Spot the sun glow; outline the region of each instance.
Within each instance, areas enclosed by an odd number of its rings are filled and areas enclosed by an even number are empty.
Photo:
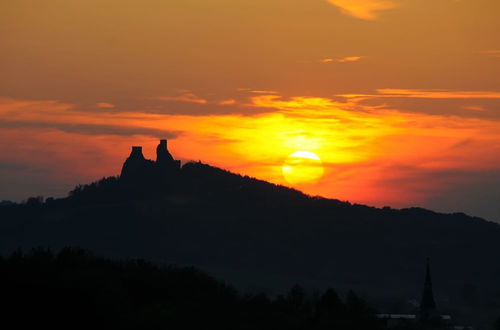
[[[283,176],[287,182],[293,185],[297,185],[309,183],[315,183],[323,176],[324,172],[322,161],[315,153],[307,151],[297,151],[288,156],[282,166],[282,172]]]
[[[237,106],[260,111],[252,116],[233,114],[207,115],[192,115],[128,112],[102,109],[98,112],[79,109],[73,105],[54,101],[28,101],[0,98],[0,121],[4,125],[0,131],[0,148],[10,155],[25,155],[27,163],[56,169],[51,180],[58,182],[68,182],[69,178],[77,177],[81,183],[120,171],[119,167],[132,144],[143,145],[147,158],[154,159],[154,149],[159,138],[176,139],[171,145],[171,152],[182,161],[199,160],[238,173],[280,184],[292,186],[312,195],[319,195],[375,205],[405,205],[406,201],[424,201],[427,195],[450,183],[439,173],[450,169],[465,173],[488,171],[499,167],[500,155],[489,150],[500,147],[500,123],[496,120],[475,118],[455,117],[406,112],[361,104],[358,97],[349,98],[343,103],[328,98],[308,97],[282,97],[278,95],[252,95],[246,102],[238,101]],[[33,151],[34,136],[37,143],[38,153]],[[56,157],[45,157],[46,154],[65,155]],[[101,163],[99,167],[91,166],[96,162]]]

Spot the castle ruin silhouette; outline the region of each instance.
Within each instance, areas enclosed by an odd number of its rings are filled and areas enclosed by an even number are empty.
[[[145,158],[142,152],[142,146],[133,146],[130,154],[124,163],[121,172],[120,179],[126,182],[141,182],[154,180],[158,180],[162,181],[166,180],[170,180],[178,176],[181,168],[181,164],[180,160],[175,160],[168,150],[167,141],[166,139],[161,139],[156,149],[156,161],[149,160]]]

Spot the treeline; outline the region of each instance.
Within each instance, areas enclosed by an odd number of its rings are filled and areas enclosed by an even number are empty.
[[[179,173],[167,180],[163,178],[130,180],[123,180],[118,177],[107,177],[91,184],[79,185],[69,192],[68,202],[86,203],[91,202],[109,202],[129,200],[137,201],[143,199],[160,198],[166,195],[180,195],[193,199],[227,202],[239,202],[253,200],[261,201],[268,199],[275,203],[292,205],[298,201],[307,202],[311,197],[306,195],[299,191],[288,187],[274,184],[247,176],[236,174],[198,162],[189,162],[184,165]]]
[[[17,329],[30,326],[75,329],[105,328],[122,329],[200,329],[204,328],[223,329],[379,329],[382,327],[369,305],[351,292],[342,300],[332,288],[314,297],[308,297],[299,286],[295,286],[285,295],[273,298],[263,294],[244,294],[196,269],[171,266],[159,266],[143,260],[114,261],[96,257],[84,250],[76,248],[65,248],[56,254],[46,249],[39,249],[26,253],[18,251],[6,258],[0,258],[0,290],[5,307],[1,310],[3,324],[15,324]]]

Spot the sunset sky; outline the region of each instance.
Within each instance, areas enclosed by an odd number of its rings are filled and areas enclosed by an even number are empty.
[[[397,207],[420,206],[443,212],[464,212],[500,222],[500,1],[494,0],[45,0],[1,0],[0,13],[0,199],[19,201],[37,195],[62,197],[77,184],[87,183],[105,176],[118,175],[132,145],[143,145],[145,157],[152,158],[159,138],[169,138],[169,149],[176,159],[200,161],[238,173],[298,188],[306,193],[371,205]],[[322,176],[309,182],[292,183],[283,177],[283,165],[290,155],[302,150],[319,156]]]

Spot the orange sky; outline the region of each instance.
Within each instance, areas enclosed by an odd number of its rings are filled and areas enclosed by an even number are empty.
[[[282,164],[291,153],[302,150],[317,153],[324,165],[324,175],[318,182],[296,186],[307,193],[380,206],[404,207],[418,205],[442,211],[462,211],[500,222],[500,44],[497,0],[252,0],[187,0],[179,1],[85,0],[9,0],[0,2],[0,73],[0,199],[21,200],[31,195],[62,196],[77,183],[85,183],[104,176],[118,174],[131,145],[143,144],[146,157],[153,158],[158,138],[167,137],[173,155],[182,160],[199,160],[240,173],[286,185],[281,172]]]

